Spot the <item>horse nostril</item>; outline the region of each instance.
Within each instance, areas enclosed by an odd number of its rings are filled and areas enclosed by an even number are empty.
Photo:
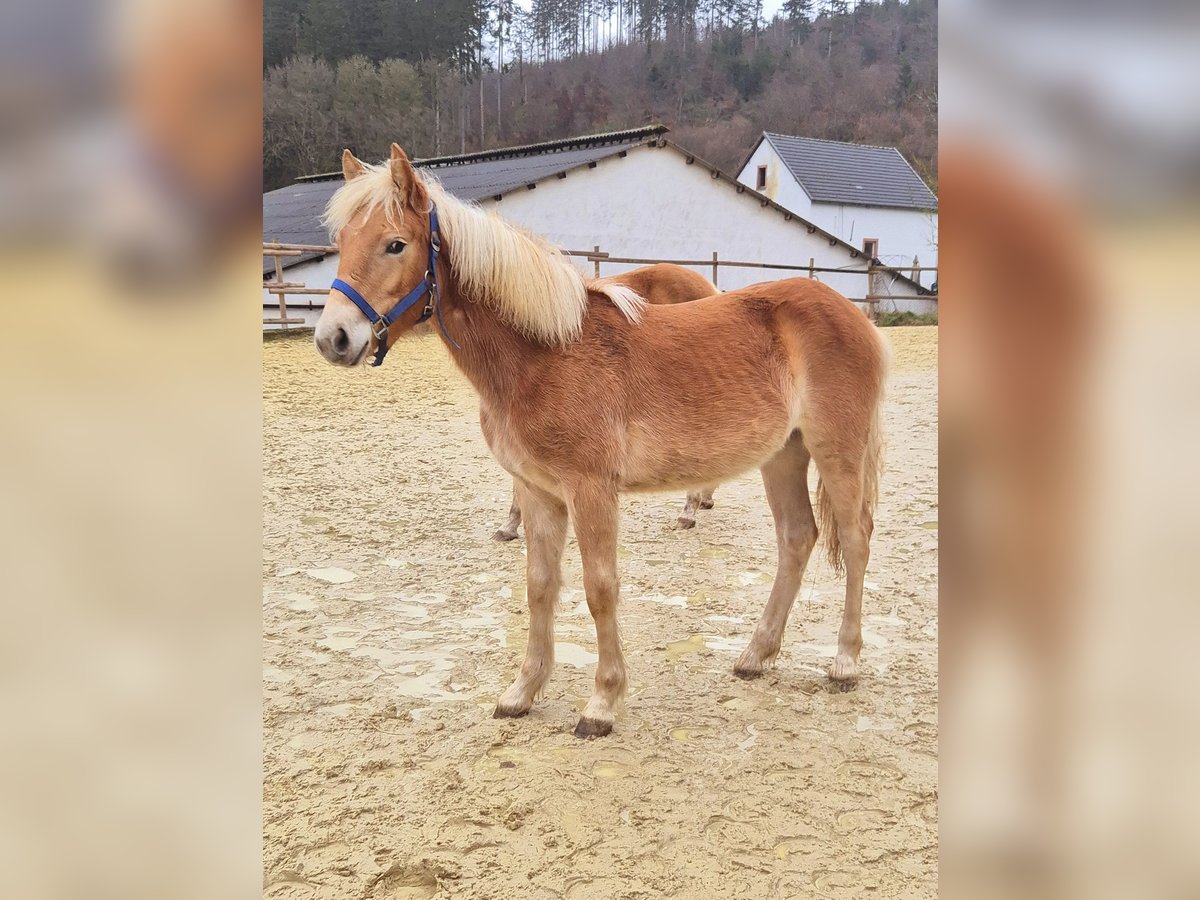
[[[344,328],[338,328],[333,341],[334,350],[340,355],[345,354],[349,347],[349,337]]]

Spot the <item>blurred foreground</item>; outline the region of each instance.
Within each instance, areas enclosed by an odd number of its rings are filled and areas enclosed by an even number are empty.
[[[1200,75],[1193,58],[1200,19],[1193,4],[1010,4],[971,2],[942,9],[941,255],[950,307],[942,310],[941,435],[942,566],[940,787],[943,896],[951,897],[1168,897],[1200,894],[1200,868],[1190,824],[1200,792],[1191,758],[1200,729],[1195,656],[1187,645],[1200,617],[1195,590],[1197,377],[1200,305],[1190,250],[1200,233]]]
[[[259,132],[259,9],[234,2],[110,3],[49,0],[0,8],[0,272],[5,288],[0,409],[0,559],[4,574],[1,700],[6,719],[0,746],[0,894],[24,898],[229,898],[260,893],[260,519]]]

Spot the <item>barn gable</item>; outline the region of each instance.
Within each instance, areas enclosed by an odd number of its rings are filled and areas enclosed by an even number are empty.
[[[812,202],[922,210],[936,210],[938,200],[896,148],[858,144],[765,132],[760,141],[745,159],[739,171],[743,171],[760,144],[766,141]]]

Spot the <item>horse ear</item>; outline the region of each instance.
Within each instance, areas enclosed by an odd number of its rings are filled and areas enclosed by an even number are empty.
[[[344,149],[342,156],[342,168],[344,179],[348,181],[366,172],[362,163],[353,155],[349,149]]]
[[[392,143],[389,165],[393,181],[403,197],[411,208],[422,210],[428,205],[428,196],[409,159],[402,148],[396,143]]]

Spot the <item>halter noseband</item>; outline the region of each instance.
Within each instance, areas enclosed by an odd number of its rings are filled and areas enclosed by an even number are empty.
[[[430,216],[429,259],[425,277],[386,314],[380,315],[363,296],[351,285],[336,277],[331,286],[331,290],[338,290],[354,303],[369,321],[378,345],[371,367],[380,367],[389,349],[388,329],[423,297],[428,294],[422,314],[415,324],[427,321],[436,309],[439,326],[449,342],[457,349],[462,349],[447,332],[442,315],[437,277],[437,264],[441,243],[436,207],[431,205]]]

